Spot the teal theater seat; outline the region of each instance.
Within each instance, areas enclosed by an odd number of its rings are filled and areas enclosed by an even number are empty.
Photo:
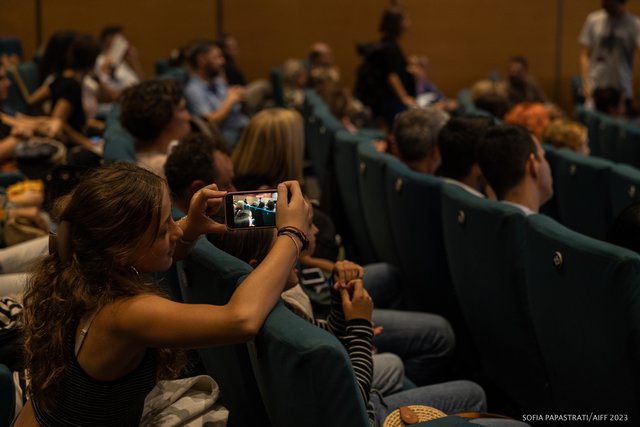
[[[617,164],[612,167],[610,178],[610,188],[611,204],[612,222],[617,217],[622,210],[631,204],[640,201],[640,170],[628,165],[621,164]]]
[[[251,360],[262,396],[272,425],[280,427],[298,426],[313,427],[341,426],[358,427],[369,427],[369,423],[364,403],[360,395],[350,360],[343,346],[334,336],[302,319],[279,303],[270,314],[253,343],[249,345]]]
[[[222,402],[230,411],[229,425],[248,426],[270,426],[252,371],[246,344],[239,344],[199,349],[198,352],[208,374],[220,385]],[[228,302],[236,288],[252,270],[250,266],[234,257],[218,249],[206,239],[201,238],[187,259],[177,264],[177,271],[183,298],[186,303],[223,305]]]
[[[630,251],[581,235],[542,215],[532,215],[527,218],[525,260],[527,292],[532,319],[548,375],[557,413],[590,413],[625,414],[631,426],[640,423],[640,380],[638,365],[640,358],[640,256]]]
[[[343,237],[345,245],[349,252],[356,252],[355,259],[364,265],[376,261],[376,256],[372,246],[363,212],[364,212],[358,186],[357,151],[358,144],[369,144],[371,139],[351,134],[344,129],[336,133],[333,159],[337,191],[339,195],[339,204],[347,219],[348,233]],[[355,249],[350,250],[351,246]]]
[[[362,210],[361,214],[367,226],[370,238],[378,260],[401,266],[390,222],[387,205],[385,186],[385,177],[386,169],[389,163],[401,163],[400,160],[388,154],[377,152],[372,144],[359,144],[357,148],[357,165],[359,174],[358,181],[360,195],[362,203]],[[413,209],[407,206],[409,221],[414,216]]]
[[[413,171],[400,161],[386,161],[383,184],[377,209],[383,209],[385,198],[390,228],[396,247],[398,261],[406,278],[404,285],[404,302],[408,309],[438,313],[453,321],[452,317],[455,313],[455,298],[451,285],[447,260],[444,248],[440,207],[442,179]]]
[[[11,426],[15,413],[15,396],[16,396],[12,373],[6,365],[0,363],[0,396],[3,396],[0,400],[0,427],[7,427]]]
[[[600,152],[599,156],[617,162],[625,162],[624,156],[626,151],[620,143],[620,123],[617,119],[604,115],[600,117],[598,133],[598,139],[600,148]]]
[[[115,104],[107,115],[105,123],[104,140],[105,140],[103,156],[105,163],[111,163],[119,161],[126,161],[136,163],[136,156],[133,136],[126,131],[120,122],[119,117],[120,111],[119,105]]]
[[[547,378],[529,312],[526,294],[525,258],[525,217],[522,211],[516,207],[478,197],[456,185],[446,183],[442,189],[442,225],[446,250],[452,279],[461,309],[480,357],[482,369],[491,387],[487,387],[488,399],[501,412],[518,418],[523,413],[554,413]]]
[[[273,96],[276,107],[285,107],[284,90],[284,86],[283,73],[282,66],[273,67],[270,71],[270,80],[272,88]]]
[[[36,110],[29,106],[27,100],[20,89],[14,72],[18,74],[20,79],[24,84],[26,91],[30,94],[34,92],[38,87],[39,80],[38,75],[38,69],[35,63],[31,62],[23,62],[18,64],[10,70],[7,70],[7,74],[11,82],[7,96],[7,102],[15,111],[29,115],[36,115]]]
[[[616,145],[617,161],[629,164],[637,168],[640,168],[640,129],[637,125],[626,123],[618,123],[619,131],[617,140],[615,142]]]
[[[567,149],[556,150],[557,159],[553,179],[559,219],[564,225],[578,232],[597,238],[604,238],[611,220],[611,215],[609,189],[609,177],[613,163],[603,159],[583,156]]]

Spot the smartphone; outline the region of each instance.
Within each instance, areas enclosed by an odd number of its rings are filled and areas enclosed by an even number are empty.
[[[245,191],[228,193],[225,197],[225,222],[228,229],[240,229],[267,228],[276,226],[276,216],[278,195],[276,189],[268,189],[266,190]]]
[[[324,285],[326,281],[323,271],[319,268],[305,268],[307,269],[302,269],[300,277],[301,284],[306,285]]]

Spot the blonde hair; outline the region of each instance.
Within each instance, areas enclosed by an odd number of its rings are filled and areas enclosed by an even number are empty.
[[[303,62],[297,59],[289,59],[284,62],[282,67],[283,73],[283,82],[286,87],[291,88],[298,88],[300,85],[300,80],[303,76],[306,78],[308,73],[306,68]]]
[[[258,176],[267,180],[269,184],[274,186],[285,180],[296,180],[303,181],[304,132],[302,116],[296,111],[282,108],[269,108],[261,111],[253,117],[243,132],[239,142],[232,156],[236,176]]]
[[[502,81],[495,81],[487,79],[483,79],[485,80],[480,80],[473,84],[470,90],[470,97],[471,101],[475,103],[478,99],[488,95],[495,95],[507,98],[508,94],[507,87],[506,83]]]
[[[556,119],[549,124],[545,130],[542,137],[543,141],[548,143],[558,148],[568,148],[574,150],[579,149],[582,145],[587,136],[587,129],[585,126],[578,122],[566,119]]]

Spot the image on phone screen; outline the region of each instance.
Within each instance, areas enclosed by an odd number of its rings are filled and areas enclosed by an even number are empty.
[[[271,227],[276,227],[277,195],[276,190],[262,190],[260,191],[238,192],[228,193],[225,197],[225,208],[226,224],[229,229],[241,229]]]

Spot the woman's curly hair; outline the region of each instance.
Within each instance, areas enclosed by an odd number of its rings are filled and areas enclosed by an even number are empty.
[[[130,266],[122,264],[142,243],[142,237],[150,227],[157,229],[160,225],[160,212],[165,182],[152,173],[129,163],[118,163],[93,171],[81,181],[73,192],[58,203],[59,222],[68,230],[66,238],[59,241],[68,240],[67,248],[47,256],[37,266],[28,282],[24,300],[26,365],[31,380],[29,393],[45,408],[53,408],[59,391],[60,379],[75,356],[67,342],[75,336],[77,326],[82,318],[96,312],[106,305],[120,299],[147,293],[160,294],[158,288],[136,273]],[[183,366],[183,353],[169,350],[158,350],[158,378],[168,378],[176,375]]]

